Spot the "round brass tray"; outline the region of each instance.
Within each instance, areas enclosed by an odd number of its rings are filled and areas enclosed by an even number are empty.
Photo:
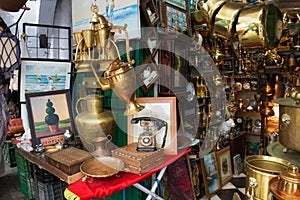
[[[121,159],[113,157],[97,157],[87,160],[81,164],[80,169],[80,170],[85,176],[97,178],[103,178],[112,176],[117,174],[125,168],[125,164]]]
[[[286,151],[284,146],[277,141],[276,142],[270,143],[267,147],[267,153],[272,156],[284,159],[300,167],[300,152],[295,151],[290,149]]]

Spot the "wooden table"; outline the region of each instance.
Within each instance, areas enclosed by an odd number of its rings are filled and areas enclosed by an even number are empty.
[[[75,182],[84,176],[81,172],[76,173],[72,175],[70,175],[66,173],[52,165],[48,163],[45,157],[46,156],[40,155],[37,153],[32,152],[30,153],[26,151],[21,148],[18,148],[18,151],[20,155],[30,162],[36,165],[41,169],[43,169],[47,171],[60,179],[65,182],[69,184],[71,184]]]

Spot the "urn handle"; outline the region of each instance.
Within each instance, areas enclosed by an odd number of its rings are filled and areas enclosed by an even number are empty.
[[[75,106],[76,113],[79,114],[79,111],[78,106],[79,106],[81,101],[86,100],[86,98],[84,97],[82,97],[78,99]]]
[[[258,183],[256,179],[252,177],[249,177],[249,186],[247,190],[246,196],[247,200],[254,200],[255,196],[255,188],[257,187]]]
[[[279,127],[281,131],[283,131],[287,128],[291,121],[291,117],[286,113],[284,113],[281,117],[281,122]]]

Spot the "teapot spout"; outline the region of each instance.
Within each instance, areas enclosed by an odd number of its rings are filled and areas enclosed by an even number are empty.
[[[100,86],[103,91],[110,90],[111,88],[108,82],[108,81],[101,77],[102,78],[99,78],[97,77],[98,82]]]
[[[90,63],[91,68],[94,75],[98,83],[103,91],[105,91],[111,89],[111,88],[108,81],[103,78],[104,77],[99,77],[92,63]]]

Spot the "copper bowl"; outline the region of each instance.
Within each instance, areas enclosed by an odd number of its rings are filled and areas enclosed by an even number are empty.
[[[293,165],[291,165],[287,170],[281,173],[278,177],[274,177],[274,178],[270,180],[269,185],[270,191],[276,199],[281,200],[287,200],[285,199],[294,200],[300,200],[300,175],[297,167]]]

